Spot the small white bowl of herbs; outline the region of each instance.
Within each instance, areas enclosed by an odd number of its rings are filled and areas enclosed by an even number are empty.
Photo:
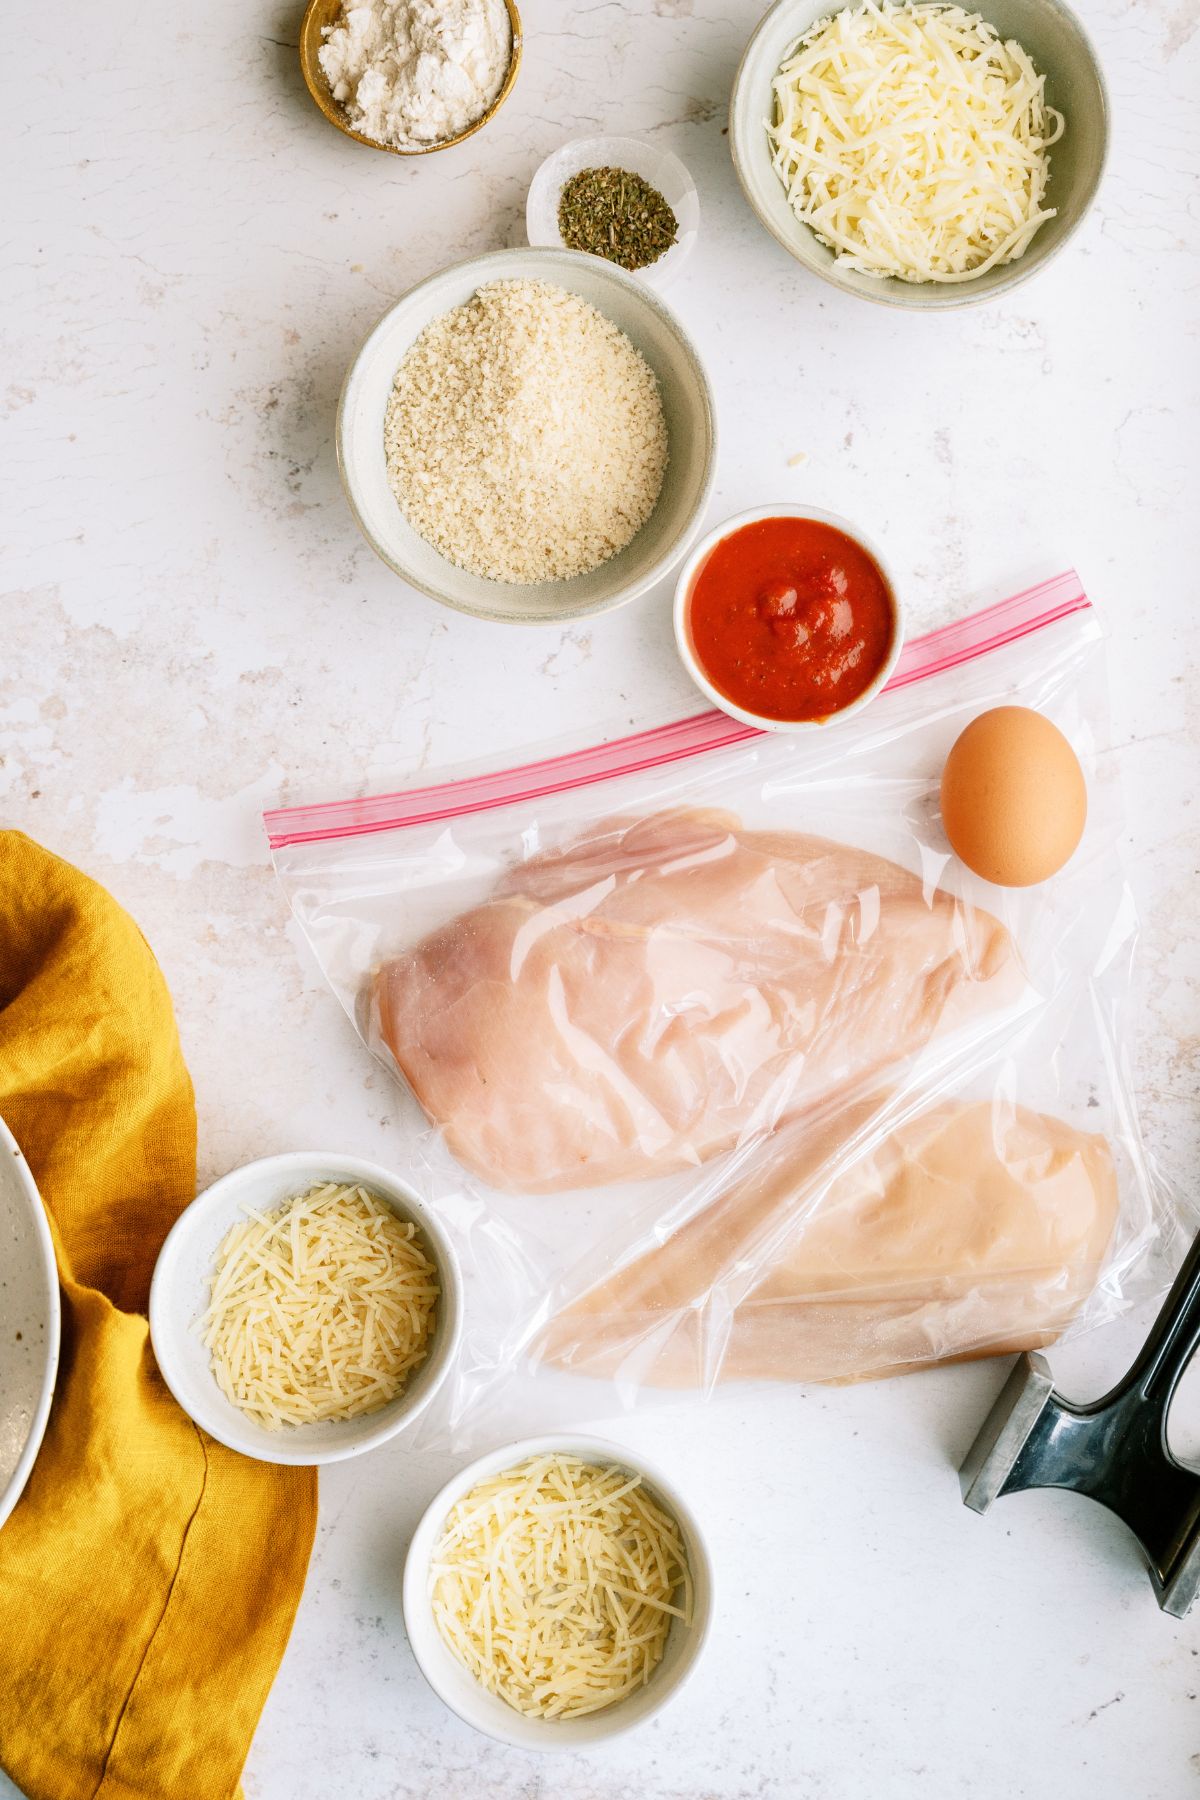
[[[602,136],[571,140],[541,164],[529,189],[526,212],[527,232],[531,246],[569,249],[597,255],[632,272],[649,285],[661,289],[676,277],[697,239],[700,214],[698,191],[685,165],[670,152],[636,137]]]

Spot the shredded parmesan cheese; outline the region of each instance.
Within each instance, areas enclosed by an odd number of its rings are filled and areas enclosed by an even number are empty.
[[[679,1527],[647,1494],[639,1476],[621,1468],[592,1466],[575,1457],[548,1453],[481,1482],[451,1510],[431,1561],[430,1592],[434,1621],[452,1653],[486,1689],[529,1716],[570,1719],[610,1706],[646,1684],[662,1657],[673,1620],[691,1624],[692,1584]]]
[[[226,1235],[214,1268],[210,1304],[200,1325],[218,1383],[230,1400],[266,1429],[353,1418],[389,1403],[428,1351],[439,1292],[435,1266],[426,1255],[415,1226],[361,1186],[324,1183],[264,1215],[254,1211]]]
[[[868,3],[817,22],[788,53],[774,81],[774,113],[768,125],[774,165],[793,209],[849,269],[910,282],[962,283],[1023,255],[1037,230],[1056,210],[1043,204],[1050,171],[1047,151],[1065,129],[1062,116],[1044,103],[1044,81],[1019,43],[1002,40],[987,21],[954,5]]]

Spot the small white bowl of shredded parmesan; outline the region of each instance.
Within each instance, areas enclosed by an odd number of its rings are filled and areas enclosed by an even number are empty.
[[[889,305],[943,309],[993,297],[1041,267],[1081,223],[1098,187],[1106,157],[1108,106],[1101,68],[1080,23],[1061,0],[987,0],[982,11],[947,0],[854,0],[839,10],[814,0],[778,0],[751,38],[735,83],[729,132],[735,165],[749,202],[772,234],[806,267],[847,290]]]
[[[515,1442],[478,1459],[445,1485],[422,1517],[407,1552],[403,1588],[404,1621],[417,1662],[436,1694],[464,1721],[493,1738],[530,1750],[576,1750],[642,1725],[682,1688],[698,1662],[711,1624],[713,1574],[699,1523],[677,1489],[639,1453],[582,1435],[556,1435]]]
[[[197,1424],[228,1447],[261,1461],[311,1466],[342,1460],[375,1447],[411,1424],[427,1405],[452,1365],[461,1327],[460,1277],[452,1245],[435,1217],[408,1185],[379,1165],[355,1157],[299,1152],[266,1158],[231,1172],[201,1194],[178,1219],[159,1254],[151,1289],[149,1316],[153,1352],[170,1391]]]

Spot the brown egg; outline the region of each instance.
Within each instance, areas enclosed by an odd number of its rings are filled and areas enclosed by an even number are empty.
[[[1044,881],[1064,867],[1080,842],[1086,818],[1087,796],[1083,772],[1073,748],[1057,727],[1041,714],[1025,707],[1001,706],[979,715],[964,729],[949,752],[942,775],[941,806],[944,828],[954,850],[965,864],[984,879],[1001,886],[1024,887]]]

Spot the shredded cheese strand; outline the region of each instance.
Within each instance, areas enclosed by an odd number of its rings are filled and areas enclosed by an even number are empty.
[[[1044,203],[1050,171],[1049,147],[1061,137],[1065,120],[1044,102],[1045,83],[1019,42],[1002,39],[983,18],[956,5],[867,2],[818,21],[788,52],[774,80],[774,111],[768,127],[774,166],[794,211],[836,255],[837,263],[874,277],[938,283],[967,282],[1023,255],[1039,227],[1056,213]]]

